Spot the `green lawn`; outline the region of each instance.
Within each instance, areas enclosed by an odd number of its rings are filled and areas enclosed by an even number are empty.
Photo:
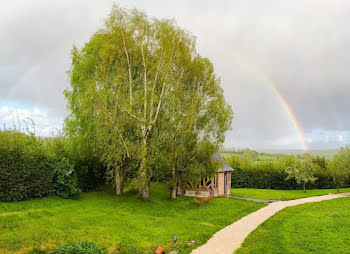
[[[184,245],[190,240],[196,240],[194,248],[204,243],[217,231],[244,216],[264,206],[264,205],[246,201],[223,198],[214,198],[211,202],[198,207],[192,198],[181,197],[174,201],[168,201],[168,189],[166,185],[154,184],[151,189],[151,201],[147,202],[140,201],[135,192],[129,192],[120,197],[104,192],[93,192],[82,194],[79,200],[66,200],[56,197],[50,197],[14,203],[0,203],[0,253],[43,253],[65,243],[81,240],[89,240],[106,247],[111,251],[118,246],[127,253],[151,253],[159,245],[164,247],[168,252],[171,248],[173,234],[177,234],[181,253],[188,253],[192,250]],[[133,246],[137,249],[131,250],[126,246]],[[43,252],[38,252],[39,249],[46,250]]]
[[[243,244],[241,248],[236,251],[235,254],[243,254],[247,253],[251,254],[270,253],[268,254],[279,253],[287,254],[292,253],[300,254],[307,253],[339,253],[343,254],[350,253],[350,230],[350,198],[341,198],[333,200],[306,204],[284,209],[266,221],[250,234]]]
[[[326,195],[330,193],[336,193],[336,189],[324,189],[306,190],[305,194],[302,190],[279,190],[261,189],[239,188],[233,188],[231,191],[232,195],[245,197],[252,198],[264,199],[277,200],[290,200],[314,196]],[[346,192],[350,192],[350,188],[343,188],[338,192],[342,193]],[[283,194],[284,198],[281,198]]]

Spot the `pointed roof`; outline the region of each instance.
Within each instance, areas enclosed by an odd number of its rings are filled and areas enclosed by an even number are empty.
[[[219,152],[217,152],[212,155],[212,159],[214,162],[218,162],[223,163],[221,164],[223,165],[218,168],[218,172],[230,172],[234,170],[234,169],[229,166],[225,160],[224,160]]]

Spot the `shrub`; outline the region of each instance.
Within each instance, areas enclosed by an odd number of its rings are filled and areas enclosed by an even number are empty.
[[[91,242],[87,241],[80,241],[82,242],[66,244],[60,247],[51,253],[52,254],[106,254],[108,253],[106,248],[105,247],[101,247]]]
[[[85,191],[96,189],[101,186],[105,184],[106,176],[106,168],[101,161],[97,153],[92,152],[90,148],[83,144],[78,143],[73,139],[68,138],[62,135],[57,135],[59,136],[48,138],[46,140],[46,149],[48,154],[53,158],[60,158],[64,157],[69,159],[70,163],[75,166],[74,167],[78,180],[78,184],[79,188]]]
[[[16,201],[38,197],[42,197],[48,194],[52,191],[52,171],[49,164],[49,161],[46,155],[41,141],[35,138],[32,134],[28,135],[10,130],[5,131],[0,131],[0,201]]]
[[[69,162],[69,160],[63,157],[63,158],[57,160],[55,164],[53,170],[54,170],[54,174],[55,190],[57,195],[63,198],[77,198],[81,192],[81,191],[78,187],[78,183],[77,176],[74,169],[73,165]]]
[[[83,191],[87,191],[96,189],[105,184],[106,180],[106,168],[100,160],[95,156],[89,154],[89,158],[73,157],[72,155],[69,160],[72,161],[74,165],[75,171],[77,175],[78,181],[78,185]]]

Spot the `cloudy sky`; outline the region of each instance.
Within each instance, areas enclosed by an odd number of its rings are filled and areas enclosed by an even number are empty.
[[[116,1],[123,7],[136,7],[143,10],[150,15],[163,18],[174,18],[180,26],[197,36],[197,47],[200,54],[210,59],[214,64],[217,75],[221,77],[222,83],[227,101],[232,105],[235,115],[231,130],[226,137],[225,147],[232,147],[260,149],[302,149],[302,138],[309,149],[331,149],[350,144],[350,1],[327,0],[283,1],[222,0],[218,1],[190,0],[174,1],[167,0],[131,1]],[[42,135],[50,135],[61,128],[63,120],[67,113],[62,92],[68,85],[66,72],[70,65],[70,51],[74,43],[80,48],[103,23],[112,6],[112,1],[96,0],[55,1],[51,0],[1,0],[0,8],[0,125],[12,126],[16,119],[29,117],[35,121],[37,134]],[[291,116],[292,111],[301,130],[299,134]],[[287,111],[287,103],[291,111]],[[281,102],[283,96],[285,104]]]

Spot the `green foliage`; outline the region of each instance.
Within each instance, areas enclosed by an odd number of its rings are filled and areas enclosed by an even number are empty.
[[[171,172],[174,186],[177,173],[183,168],[197,181],[207,173],[213,173],[214,167],[210,163],[210,152],[217,149],[224,141],[224,135],[231,125],[232,115],[231,107],[225,101],[219,79],[215,75],[212,63],[207,59],[200,56],[196,50],[194,37],[176,25],[174,21],[149,18],[146,14],[135,9],[128,10],[114,6],[105,22],[105,26],[94,34],[81,50],[73,46],[71,71],[69,72],[70,86],[65,92],[70,114],[66,121],[66,129],[69,137],[98,154],[109,170],[109,178],[114,180],[117,195],[122,192],[124,181],[137,175],[139,179],[139,191],[144,200],[149,198],[149,185],[152,177],[166,177]]]
[[[0,201],[15,201],[55,194],[65,198],[74,198],[78,196],[80,192],[80,186],[84,186],[86,190],[96,188],[104,183],[104,176],[105,169],[96,157],[92,156],[90,158],[78,156],[78,149],[74,149],[69,141],[62,136],[41,140],[35,137],[33,133],[26,134],[14,130],[0,131]],[[95,167],[97,167],[96,173],[91,173]],[[73,172],[67,175],[69,171]],[[92,179],[91,183],[88,179]]]
[[[261,160],[261,154],[259,154],[255,161],[244,155],[245,151],[230,156],[226,155],[226,160],[231,167],[235,169],[231,175],[231,183],[233,188],[248,188],[271,189],[298,189],[303,185],[300,181],[300,185],[294,178],[285,179],[289,176],[286,170],[296,165],[296,158],[292,155],[281,155],[275,156],[264,154],[265,157],[270,157],[265,161]],[[328,161],[323,157],[312,157],[311,160],[314,166],[313,176],[317,179],[315,181],[306,183],[306,188],[334,188],[335,186],[329,168]],[[345,185],[350,183],[347,182]]]
[[[281,157],[275,160],[261,161],[253,161],[249,160],[246,156],[242,157],[243,156],[233,155],[227,159],[228,164],[235,169],[231,174],[231,183],[232,187],[237,188],[250,188],[273,189],[292,189],[297,188],[297,183],[293,180],[284,181],[288,174],[285,172],[285,168],[293,164],[295,160],[294,157],[286,156]]]
[[[77,198],[81,192],[77,185],[77,176],[75,172],[75,170],[73,166],[69,161],[69,160],[63,157],[63,158],[57,160],[55,164],[53,169],[54,173],[55,191],[57,195],[63,198]]]
[[[292,165],[285,170],[289,174],[286,178],[286,180],[290,179],[294,179],[296,180],[298,184],[303,184],[303,188],[305,192],[306,187],[306,183],[310,182],[314,182],[317,178],[314,176],[316,171],[319,166],[319,165],[314,163],[312,159],[311,155],[307,154],[306,153],[304,159],[300,160],[301,159],[298,160]]]
[[[82,242],[66,244],[60,247],[56,250],[51,253],[52,254],[107,254],[108,252],[106,248],[102,247],[99,246],[92,242],[86,241],[80,241]]]
[[[13,130],[9,130],[5,131],[0,131],[0,201],[16,201],[48,195],[52,190],[52,172],[49,159],[46,155],[41,141],[39,140],[32,134],[27,135]]]
[[[346,147],[348,148],[342,148],[337,155],[336,154],[330,164],[330,171],[333,178],[333,180],[336,185],[338,189],[343,186],[349,179],[350,175],[350,147]]]
[[[66,133],[55,136],[57,137],[45,138],[45,149],[54,162],[62,158],[67,158],[74,168],[76,174],[78,179],[78,184],[79,188],[85,191],[93,190],[98,188],[105,184],[106,174],[106,168],[101,161],[99,155],[92,150],[91,143],[79,137],[69,137]]]

